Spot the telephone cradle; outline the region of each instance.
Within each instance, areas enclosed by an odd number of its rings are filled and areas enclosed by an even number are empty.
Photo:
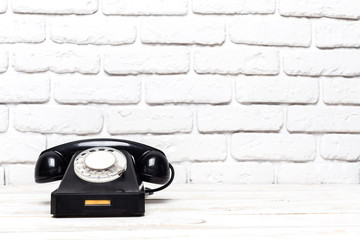
[[[142,216],[145,212],[145,196],[164,189],[170,185],[173,180],[175,172],[172,166],[168,161],[164,153],[157,149],[143,144],[125,140],[111,139],[87,139],[89,140],[76,141],[57,146],[42,152],[39,157],[35,167],[35,182],[42,183],[61,180],[59,187],[51,195],[51,214],[57,217],[115,216]],[[163,184],[160,188],[150,189],[144,187],[144,182]]]

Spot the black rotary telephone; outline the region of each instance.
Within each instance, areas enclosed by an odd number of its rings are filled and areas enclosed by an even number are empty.
[[[76,141],[57,146],[42,152],[39,157],[35,167],[35,182],[44,183],[62,179],[58,189],[51,193],[51,212],[55,217],[74,216],[118,216],[129,215],[140,216],[145,214],[145,194],[150,194],[163,189],[170,185],[173,180],[175,172],[173,168],[162,151],[146,145],[126,140],[110,139],[87,139],[89,140]],[[143,182],[163,184],[160,188],[152,189],[144,188]]]

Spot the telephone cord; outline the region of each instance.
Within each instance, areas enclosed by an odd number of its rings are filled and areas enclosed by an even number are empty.
[[[172,182],[174,178],[175,172],[173,167],[169,162],[169,167],[171,171],[171,176],[168,182],[162,186],[158,188],[153,189],[147,188],[145,188],[145,193],[148,193],[150,195],[154,193],[155,192],[160,191],[168,187]]]

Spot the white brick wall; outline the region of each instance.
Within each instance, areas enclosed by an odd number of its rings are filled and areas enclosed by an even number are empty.
[[[189,44],[212,45],[224,43],[225,38],[225,23],[216,19],[201,18],[185,20],[180,18],[175,19],[171,18],[164,19],[160,18],[153,19],[147,19],[142,22],[141,27],[141,42],[144,43],[175,44]]]
[[[8,123],[9,125],[8,121],[9,117],[8,108],[6,106],[0,105],[0,132],[5,132],[8,128]]]
[[[145,134],[148,133],[177,133],[184,132],[182,133],[191,132],[193,125],[193,114],[191,110],[186,108],[180,107],[171,108],[169,107],[135,108],[113,107],[109,109],[107,116],[108,132],[111,134],[118,134],[141,133]]]
[[[134,42],[136,38],[136,27],[134,23],[129,21],[124,21],[118,18],[101,20],[93,18],[90,16],[79,19],[76,17],[70,17],[64,21],[64,19],[57,19],[50,22],[50,37],[54,42],[61,43],[85,44],[107,45],[105,44],[114,45],[129,44]]]
[[[8,66],[8,52],[0,49],[0,73],[5,72],[7,70]]]
[[[321,138],[320,153],[324,159],[333,160],[356,161],[360,160],[360,150],[357,146],[359,145],[360,141],[360,135],[333,134],[326,134]]]
[[[176,168],[176,183],[360,183],[360,0],[101,0],[0,0],[0,185],[33,183],[33,169],[38,155],[42,150],[68,141],[97,137],[126,139],[145,143],[163,150]]]
[[[241,103],[314,103],[318,102],[319,90],[318,79],[295,77],[297,78],[287,77],[257,77],[243,77],[236,80],[236,99]]]
[[[279,184],[292,184],[296,183],[307,184],[312,183],[321,184],[325,183],[336,184],[340,183],[349,184],[359,184],[359,179],[360,163],[309,163],[305,164],[301,163],[286,163],[280,165],[278,171],[278,175],[277,179]]]
[[[263,16],[250,15],[248,16],[235,17],[229,25],[229,30],[230,34],[229,37],[232,42],[245,44],[256,45],[279,46],[288,46],[309,47],[311,42],[311,25],[309,20],[305,19],[297,19],[279,18],[273,15]]]
[[[0,0],[0,13],[2,13],[6,12],[7,8],[7,6],[8,0]]]
[[[279,10],[280,14],[285,16],[306,17],[325,17],[336,18],[359,19],[360,17],[360,2],[356,0],[348,0],[344,1],[332,0],[279,0]]]
[[[173,0],[169,1],[159,0],[103,0],[103,8],[102,10],[104,14],[109,15],[170,15],[184,15],[187,13],[188,1],[186,0]]]
[[[225,106],[209,107],[198,110],[197,116],[198,130],[203,133],[210,132],[220,132],[249,131],[279,131],[283,124],[283,112],[281,107],[275,106],[245,106],[231,107]]]
[[[5,76],[1,79],[0,98],[0,103],[19,103],[24,102],[34,103],[38,102],[39,103],[48,101],[50,97],[50,80],[48,75],[41,74],[35,75],[31,75],[17,74],[12,76]]]
[[[34,169],[35,165],[31,164],[12,164],[10,165],[6,165],[5,168],[5,175],[6,173],[5,180],[6,184],[17,185],[25,184],[34,183]]]
[[[257,184],[261,183],[270,184],[274,183],[275,176],[274,175],[274,170],[273,166],[269,163],[215,163],[211,164],[207,163],[195,163],[190,166],[189,174],[190,173],[189,179],[190,183],[211,183],[250,184]]]
[[[116,74],[120,75],[133,74],[177,74],[186,73],[189,71],[190,57],[188,50],[180,47],[173,47],[145,48],[131,47],[126,49],[114,51],[115,50],[109,51],[104,55],[104,71],[109,74]]]
[[[68,103],[72,104],[85,103],[98,103],[121,104],[130,104],[139,103],[141,96],[141,80],[133,77],[122,78],[116,77],[104,77],[100,78],[95,76],[77,76],[67,75],[65,76],[57,76],[52,78],[54,83],[54,99],[60,103]]]
[[[0,185],[4,185],[5,184],[5,180],[4,182],[5,178],[5,172],[3,167],[0,167]]]
[[[234,158],[238,160],[264,160],[293,161],[310,161],[315,159],[316,147],[316,142],[314,137],[310,135],[300,134],[276,134],[242,133],[237,133],[232,136],[231,145],[231,153]]]
[[[188,77],[160,76],[144,79],[145,85],[145,90],[146,94],[145,99],[148,104],[184,103],[208,103],[213,104],[230,103],[232,96],[232,87],[231,80],[224,77],[214,76],[200,76]]]
[[[77,1],[69,0],[55,0],[51,1],[45,0],[11,0],[12,4],[12,8],[15,13],[31,13],[54,14],[92,14],[98,10],[98,0],[75,0]]]
[[[358,21],[354,21],[329,19],[323,19],[317,23],[316,22],[315,29],[315,45],[319,48],[327,48],[348,47],[360,47],[360,24]]]
[[[14,50],[13,59],[13,67],[16,71],[30,73],[35,73],[40,72],[51,71],[57,73],[73,73],[77,72],[85,74],[95,74],[99,72],[100,66],[100,55],[83,49],[63,49],[59,50],[55,49],[49,51],[47,48],[39,49],[38,45],[36,49],[31,48],[31,49],[23,47],[19,49]]]
[[[201,14],[251,14],[249,13],[259,14],[274,13],[275,9],[275,4],[276,6],[275,0],[230,0],[226,1],[220,0],[192,0],[193,8],[193,12]]]
[[[337,50],[316,50],[310,51],[308,50],[290,51],[286,53],[283,60],[284,62],[284,70],[286,74],[291,75],[314,76],[339,76],[352,77],[360,75],[360,50]]]
[[[17,17],[12,19],[8,19],[7,16],[0,16],[0,29],[3,29],[0,33],[0,43],[39,43],[45,40],[46,36],[45,27],[46,23],[43,18],[35,17]]]
[[[226,48],[201,49],[194,52],[194,71],[201,74],[205,73],[210,74],[236,74],[267,75],[275,75],[279,73],[279,65],[278,52],[272,49],[260,48],[239,47],[230,49]]]
[[[347,104],[360,105],[360,94],[359,96],[360,88],[360,83],[359,78],[330,78],[328,79],[324,79],[323,84],[323,101],[328,104]]]
[[[103,117],[101,111],[93,107],[71,106],[27,105],[18,105],[14,111],[14,126],[18,131],[25,132],[52,133],[59,133],[68,134],[72,133],[79,134],[85,134],[98,133],[101,131],[103,124]]]
[[[16,133],[18,134],[9,134],[0,134],[0,159],[2,163],[30,162],[35,163],[36,159],[39,154],[46,146],[46,137],[39,134],[34,135],[24,134]]]
[[[360,107],[346,106],[339,108],[336,106],[319,107],[313,106],[291,106],[288,108],[287,123],[287,129],[291,132],[351,132],[356,133],[360,132]]]

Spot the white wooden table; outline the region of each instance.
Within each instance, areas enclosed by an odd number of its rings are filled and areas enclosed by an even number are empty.
[[[355,239],[360,240],[360,185],[190,185],[172,185],[167,189],[151,196],[146,201],[146,212],[144,217],[92,218],[52,218],[49,213],[50,205],[50,192],[56,188],[57,184],[40,184],[25,186],[0,186],[0,239],[80,239],[287,239],[340,239],[344,240]]]

